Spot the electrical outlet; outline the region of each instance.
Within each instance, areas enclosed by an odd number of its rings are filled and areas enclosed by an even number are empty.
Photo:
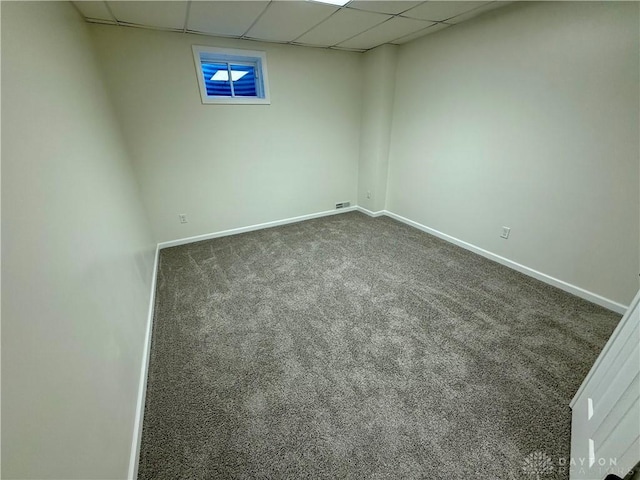
[[[503,226],[502,229],[501,238],[508,239],[510,234],[510,227],[507,227]]]
[[[371,192],[369,191],[367,191],[366,196],[367,199],[370,199],[371,197]]]
[[[184,223],[183,224],[188,222],[186,214],[180,214],[178,215],[180,223]]]

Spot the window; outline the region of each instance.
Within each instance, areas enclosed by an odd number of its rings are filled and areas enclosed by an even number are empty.
[[[193,46],[193,50],[202,101],[205,104],[233,103],[244,104],[270,104],[265,52],[198,46]]]

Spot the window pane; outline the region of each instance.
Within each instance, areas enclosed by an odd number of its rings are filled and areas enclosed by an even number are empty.
[[[235,96],[241,97],[242,96],[246,96],[257,97],[255,67],[251,65],[243,65],[231,64],[231,73]]]
[[[266,65],[266,56],[264,52],[199,46],[194,45],[192,49],[198,74],[201,99],[203,104],[270,104],[269,98]]]
[[[208,97],[209,96],[226,96],[231,97],[231,86],[228,73],[228,67],[226,63],[208,63],[202,62],[202,69]]]

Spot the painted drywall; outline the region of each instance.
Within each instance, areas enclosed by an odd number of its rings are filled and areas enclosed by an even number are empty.
[[[2,440],[2,478],[100,478],[119,479],[127,475],[146,324],[155,246],[124,144],[92,53],[88,28],[72,5],[66,2],[2,2]]]
[[[398,47],[394,45],[383,45],[365,53],[363,57],[362,108],[360,144],[360,156],[358,176],[358,204],[371,211],[376,212],[385,209],[386,200],[388,165],[392,113],[395,84],[397,53]]]
[[[361,66],[360,54],[318,49],[113,26],[93,25],[91,29],[107,82],[114,99],[132,156],[152,225],[158,241],[166,241],[334,209],[337,202],[349,201],[356,204],[359,142]],[[203,105],[200,98],[191,45],[204,45],[266,51],[271,100],[271,105]],[[189,223],[180,225],[177,214],[187,214]]]
[[[403,46],[399,53],[391,138],[387,209],[393,212],[541,272],[628,306],[638,286],[639,240],[639,45],[638,4],[634,2],[524,2],[511,5]],[[501,226],[512,227],[509,240],[500,239]]]

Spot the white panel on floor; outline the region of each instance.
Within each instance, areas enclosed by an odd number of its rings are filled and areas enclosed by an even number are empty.
[[[640,459],[640,452],[638,448],[640,433],[640,291],[603,350],[573,400],[571,460],[569,464],[571,480],[600,480],[610,473],[623,477]]]

